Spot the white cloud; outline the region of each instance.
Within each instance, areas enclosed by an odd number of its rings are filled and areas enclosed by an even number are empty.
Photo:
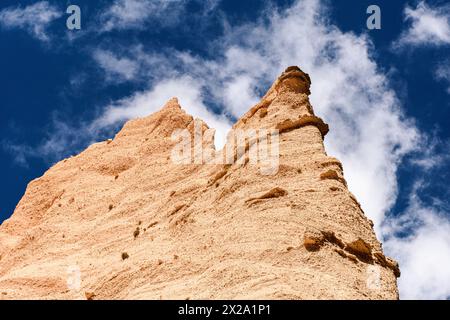
[[[105,75],[108,81],[117,82],[121,82],[126,80],[130,80],[134,79],[137,74],[138,68],[138,63],[135,61],[128,58],[122,57],[118,57],[111,52],[98,49],[93,52],[93,58],[102,69],[105,73]]]
[[[106,82],[118,83],[127,81],[140,82],[146,82],[151,81],[157,78],[161,79],[165,79],[179,74],[172,65],[168,64],[167,57],[171,53],[166,51],[163,47],[158,54],[148,55],[142,45],[127,45],[123,47],[118,45],[113,50],[101,49],[96,49],[92,50],[91,55],[100,70],[104,73]],[[151,68],[156,66],[158,68]]]
[[[450,222],[446,217],[447,213],[436,206],[426,206],[420,199],[418,195],[423,186],[417,185],[411,196],[409,206],[404,214],[389,221],[384,227],[385,234],[391,234],[384,243],[384,249],[398,259],[402,274],[398,282],[402,299],[448,299],[450,295]],[[392,235],[406,231],[407,237],[396,237]]]
[[[435,71],[435,75],[436,79],[441,80],[446,82],[448,86],[447,91],[450,95],[450,60],[446,60],[448,61],[444,61],[444,63],[440,64]]]
[[[416,8],[406,7],[404,12],[405,16],[405,20],[411,23],[410,27],[402,33],[395,45],[396,47],[430,45],[450,45],[450,10],[449,6],[431,7],[422,1],[418,4]]]
[[[101,25],[100,31],[105,31],[131,29],[141,29],[145,27],[146,23],[158,21],[160,23],[166,25],[176,23],[176,18],[184,8],[184,0],[115,0],[100,17]]]
[[[49,36],[47,32],[47,29],[50,23],[62,16],[62,11],[45,1],[42,1],[25,7],[20,6],[7,8],[0,11],[0,26],[6,29],[24,29],[36,38],[42,41],[49,41]]]

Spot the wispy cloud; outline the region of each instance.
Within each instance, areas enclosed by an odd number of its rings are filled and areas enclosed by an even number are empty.
[[[55,20],[62,16],[63,11],[46,1],[42,1],[25,7],[20,6],[7,8],[0,11],[0,26],[6,29],[22,29],[26,31],[34,37],[42,41],[46,42],[50,40],[50,37],[47,30],[48,26]]]
[[[399,279],[399,287],[402,299],[448,299],[450,295],[450,222],[448,218],[448,208],[443,208],[438,205],[428,205],[422,202],[419,195],[426,186],[421,182],[416,182],[414,189],[410,197],[409,206],[403,214],[386,222],[384,233],[390,235],[384,243],[384,248],[398,259],[402,273]],[[407,236],[395,236],[403,233]]]
[[[406,21],[410,23],[409,27],[404,31],[396,42],[395,47],[399,48],[411,46],[438,45],[450,45],[450,6],[447,5],[438,7],[431,7],[421,0],[415,8],[407,6],[404,12]]]
[[[125,45],[117,44],[113,48],[106,46],[102,48],[96,48],[91,51],[91,55],[95,62],[97,67],[104,76],[104,80],[110,83],[133,82],[151,82],[156,79],[166,78],[180,74],[174,66],[167,63],[167,56],[171,55],[170,51],[166,48],[161,48],[158,53],[150,54],[146,52],[147,50],[140,44],[129,44]],[[156,68],[152,67],[159,66]]]
[[[105,73],[106,80],[112,82],[120,82],[134,79],[138,73],[138,62],[134,60],[124,57],[117,57],[114,53],[98,49],[93,52],[93,57],[96,62]]]
[[[64,157],[72,155],[80,149],[80,146],[85,146],[94,142],[99,133],[98,131],[92,131],[87,123],[79,123],[75,126],[55,112],[49,122],[49,128],[46,129],[45,136],[39,145],[33,147],[29,145],[17,143],[12,141],[2,140],[0,144],[4,150],[9,151],[18,165],[25,167],[29,167],[29,159],[33,158],[42,159],[50,164],[60,160]]]
[[[435,71],[435,75],[436,79],[443,81],[448,85],[447,91],[450,95],[450,60],[446,60],[438,66]]]
[[[176,23],[176,19],[184,9],[185,0],[116,0],[100,15],[101,26],[100,31],[106,31],[130,29],[142,29],[150,23],[158,22],[159,24],[168,25]]]

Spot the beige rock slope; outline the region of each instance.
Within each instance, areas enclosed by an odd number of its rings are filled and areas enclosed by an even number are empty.
[[[358,202],[347,188],[340,161],[326,155],[322,141],[329,127],[315,116],[308,99],[310,78],[296,67],[290,67],[282,74],[259,104],[255,106],[235,124],[234,129],[275,128],[280,130],[279,169],[275,175],[262,175],[257,165],[248,161],[231,165],[209,164],[177,164],[170,158],[177,141],[170,138],[174,129],[187,129],[193,134],[195,120],[181,109],[176,99],[172,99],[159,111],[145,118],[129,121],[113,140],[94,144],[77,156],[59,162],[39,178],[31,182],[11,218],[0,226],[0,299],[266,299],[398,299],[396,279],[399,274],[398,264],[383,255],[381,246],[374,233],[371,221],[366,218]],[[205,151],[214,148],[212,144],[204,142]],[[208,126],[198,121],[205,131]]]

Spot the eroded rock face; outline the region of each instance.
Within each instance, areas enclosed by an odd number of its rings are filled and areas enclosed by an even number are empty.
[[[228,164],[175,164],[170,157],[176,142],[170,137],[176,129],[194,130],[194,119],[182,110],[176,99],[172,99],[159,111],[145,118],[129,121],[113,140],[94,144],[77,156],[61,161],[39,178],[31,182],[11,218],[0,226],[0,299],[243,299],[398,299],[396,277],[400,275],[396,262],[384,256],[371,224],[346,186],[341,163],[326,154],[322,141],[329,127],[314,114],[308,99],[310,83],[309,76],[296,67],[289,67],[277,80],[259,104],[250,109],[235,125],[234,129],[280,129],[279,167],[275,175],[264,175],[250,161]],[[209,128],[202,122],[202,130]]]

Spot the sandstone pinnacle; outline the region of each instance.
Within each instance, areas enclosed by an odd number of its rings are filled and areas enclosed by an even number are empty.
[[[279,155],[276,172],[271,175],[261,174],[259,163],[248,160],[251,149],[248,142],[244,151],[245,161],[222,164],[173,163],[170,155],[178,143],[172,139],[173,131],[186,129],[191,134],[197,122],[180,107],[176,98],[169,100],[161,110],[147,117],[129,121],[112,140],[93,144],[78,155],[61,161],[52,167],[41,177],[30,182],[13,215],[0,226],[0,299],[350,299],[398,299],[396,278],[400,275],[397,263],[384,255],[371,223],[347,187],[342,166],[338,159],[328,156],[322,140],[330,128],[314,112],[309,100],[311,79],[297,67],[289,67],[282,73],[259,103],[250,109],[233,127],[240,130],[267,129],[279,131]],[[199,122],[201,130],[207,132],[207,124]]]

